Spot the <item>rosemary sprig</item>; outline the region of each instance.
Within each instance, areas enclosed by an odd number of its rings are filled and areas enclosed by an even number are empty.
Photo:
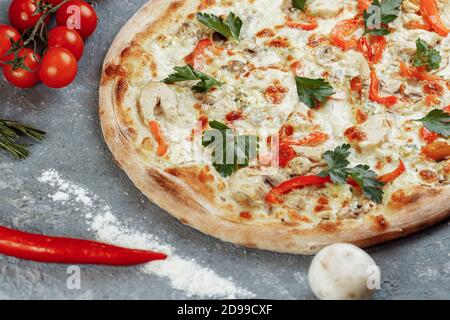
[[[0,149],[10,153],[14,156],[19,159],[24,159],[28,157],[30,153],[26,146],[17,142],[17,141],[21,136],[25,136],[41,142],[44,138],[46,133],[43,131],[27,125],[15,121],[0,119]]]

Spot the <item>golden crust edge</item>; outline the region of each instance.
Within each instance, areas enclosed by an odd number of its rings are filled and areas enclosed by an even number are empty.
[[[361,247],[366,247],[408,235],[426,228],[439,222],[450,216],[450,186],[445,187],[436,192],[430,193],[424,189],[420,195],[418,201],[404,207],[389,216],[389,225],[384,229],[377,229],[371,224],[362,224],[352,229],[352,222],[346,220],[332,231],[319,229],[303,230],[294,227],[266,226],[242,224],[222,219],[216,209],[197,195],[183,182],[154,167],[148,166],[139,161],[135,151],[121,133],[115,112],[114,101],[115,81],[105,81],[104,76],[105,68],[111,63],[117,62],[117,58],[134,36],[142,31],[143,27],[150,28],[155,21],[167,23],[171,4],[176,3],[182,4],[176,10],[182,10],[187,1],[154,0],[147,3],[126,23],[113,42],[105,58],[100,89],[99,108],[102,130],[107,144],[118,164],[127,174],[139,190],[145,194],[149,199],[185,224],[189,225],[204,233],[225,241],[249,247],[295,254],[312,254],[329,244],[339,242],[353,243]],[[201,2],[196,0],[189,4]]]

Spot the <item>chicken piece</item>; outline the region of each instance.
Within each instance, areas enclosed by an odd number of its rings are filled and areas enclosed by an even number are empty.
[[[359,127],[366,135],[366,139],[360,142],[359,146],[362,150],[367,152],[372,151],[379,146],[386,140],[388,131],[388,127],[386,123],[385,115],[378,114],[371,117],[363,124]]]
[[[309,11],[312,15],[324,18],[329,18],[336,17],[342,9],[343,11],[344,5],[344,1],[339,1],[319,0],[314,0],[316,1],[311,1],[307,3],[307,6]]]
[[[265,183],[265,178],[260,171],[250,168],[243,168],[235,173],[230,180],[229,183],[230,190],[232,190],[232,198],[236,201],[242,206],[246,208],[256,208],[265,206],[265,196],[270,190],[270,185]]]
[[[175,121],[182,116],[181,115],[178,106],[177,96],[168,85],[160,82],[152,81],[145,86],[141,91],[138,103],[139,113],[142,120],[147,124],[151,121],[155,120],[155,117],[159,116],[164,117],[170,121]]]

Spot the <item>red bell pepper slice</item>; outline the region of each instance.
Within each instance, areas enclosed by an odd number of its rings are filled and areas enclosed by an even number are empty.
[[[358,0],[358,4],[357,7],[358,9],[361,13],[368,10],[372,3],[372,0]]]
[[[284,182],[279,185],[275,187],[266,195],[265,199],[267,203],[272,204],[282,204],[283,200],[280,197],[285,194],[290,192],[295,189],[301,188],[302,187],[316,185],[316,186],[325,184],[332,181],[330,177],[321,177],[314,175],[309,176],[300,176]]]
[[[383,175],[378,179],[380,182],[387,183],[394,181],[396,179],[406,171],[406,168],[402,160],[400,160],[398,167],[393,171],[389,173]]]
[[[448,113],[450,113],[450,105],[446,106],[443,110]]]
[[[287,143],[283,142],[281,142],[279,146],[279,158],[278,162],[280,167],[283,168],[287,167],[287,166],[291,160],[295,158],[297,155],[293,148]]]
[[[355,36],[349,37],[355,33],[358,28],[363,26],[363,20],[361,16],[356,17],[351,19],[343,20],[337,23],[331,33],[331,43],[341,48],[345,51],[351,49],[353,49],[357,47],[358,38]]]
[[[444,141],[435,141],[434,143],[428,144],[424,147],[422,149],[422,153],[426,155],[427,157],[432,159],[436,161],[440,161],[450,157],[450,144]]]
[[[437,133],[429,131],[427,128],[423,127],[422,126],[419,131],[420,138],[427,143],[433,143],[439,136]]]
[[[424,20],[430,27],[434,31],[442,37],[446,37],[450,33],[450,29],[445,25],[441,18],[439,14],[439,9],[437,4],[435,0],[421,0],[420,7],[420,12]]]
[[[156,260],[164,260],[167,256],[161,253],[157,253],[150,251],[129,249],[107,244],[86,240],[57,237],[52,237],[24,232],[1,226],[0,227],[0,254],[6,255],[33,261],[51,263],[80,264],[91,264],[121,266],[127,266],[145,263]]]
[[[375,71],[373,69],[370,74],[371,80],[369,95],[370,100],[384,105],[387,107],[390,107],[396,104],[398,100],[398,98],[394,96],[390,96],[382,97],[379,94],[379,80]]]
[[[365,37],[361,37],[358,41],[357,48],[364,56],[369,63],[376,64],[380,62],[383,56],[383,54],[386,48],[387,44],[386,38],[383,36],[372,36],[368,39]]]
[[[307,22],[308,23],[295,22],[291,17],[287,16],[286,18],[286,22],[285,22],[288,27],[296,29],[307,30],[307,31],[317,29],[318,25],[316,17],[306,13],[302,14]]]
[[[315,147],[320,145],[327,141],[329,139],[329,135],[327,133],[316,131],[318,132],[313,132],[311,133],[307,136],[299,140],[286,139],[283,141],[287,143],[290,145],[300,146],[304,146]]]
[[[152,134],[158,145],[157,152],[158,157],[163,157],[167,153],[169,146],[162,132],[162,130],[158,122],[154,120],[153,120],[149,122],[150,130]]]
[[[417,79],[423,81],[438,81],[442,80],[442,78],[438,76],[432,75],[427,72],[425,66],[415,67],[406,65],[404,62],[400,62],[400,75],[407,79]]]
[[[204,39],[200,40],[195,48],[192,53],[185,57],[184,59],[186,63],[192,65],[195,69],[198,68],[198,60],[204,55],[206,50],[211,46],[213,45],[213,44],[212,40],[208,39]]]

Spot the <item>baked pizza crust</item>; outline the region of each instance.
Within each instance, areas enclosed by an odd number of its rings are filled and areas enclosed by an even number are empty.
[[[118,34],[105,58],[100,88],[99,107],[100,119],[105,140],[117,163],[127,174],[139,190],[145,194],[149,199],[185,224],[195,228],[204,233],[225,241],[248,247],[295,254],[313,254],[326,245],[339,242],[352,243],[361,247],[365,247],[408,235],[440,222],[450,215],[450,187],[446,186],[438,189],[421,187],[411,190],[408,203],[399,209],[393,210],[386,207],[382,215],[376,216],[368,214],[362,223],[349,219],[338,221],[334,223],[321,223],[317,228],[308,230],[297,227],[279,223],[260,225],[223,219],[219,208],[197,193],[183,181],[161,169],[153,167],[141,159],[137,150],[130,143],[127,129],[119,119],[123,116],[116,102],[123,84],[119,70],[111,70],[111,66],[117,66],[120,62],[120,56],[135,37],[145,37],[152,33],[154,29],[171,23],[171,18],[176,14],[194,12],[201,1],[196,0],[184,1],[168,0],[154,0],[147,3],[128,21]]]

